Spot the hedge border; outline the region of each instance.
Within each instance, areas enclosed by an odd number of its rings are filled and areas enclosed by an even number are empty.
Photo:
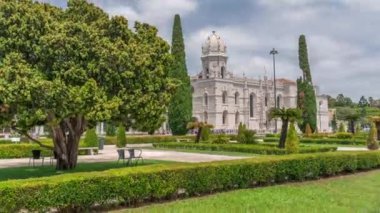
[[[89,209],[95,205],[106,205],[111,202],[121,204],[130,204],[176,198],[180,196],[187,197],[227,190],[294,181],[301,181],[315,179],[326,176],[331,176],[343,173],[379,168],[380,164],[380,152],[352,152],[305,154],[271,157],[255,158],[231,161],[195,164],[186,164],[143,166],[134,168],[114,169],[101,172],[79,173],[56,176],[23,180],[0,181],[0,211],[13,212],[21,210],[40,211],[58,210],[75,211]]]
[[[311,144],[329,144],[348,145],[366,145],[366,141],[365,140],[351,139],[339,139],[335,138],[321,139],[301,138],[303,139],[300,139],[300,143]],[[264,142],[278,142],[279,140],[279,138],[268,137],[263,139]]]
[[[270,144],[219,144],[197,143],[199,144],[193,143],[183,143],[174,142],[170,143],[162,143],[152,144],[156,148],[161,148],[182,149],[186,149],[216,151],[240,152],[257,154],[270,155],[283,155],[287,154],[286,149],[280,149],[274,145]],[[299,151],[302,153],[328,152],[337,150],[337,147],[333,146],[325,146],[321,147],[315,146],[303,147],[301,146]]]

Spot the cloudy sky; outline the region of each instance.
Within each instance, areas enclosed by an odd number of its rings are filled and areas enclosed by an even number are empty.
[[[106,11],[111,15],[123,15],[132,22],[136,20],[146,22],[158,27],[160,35],[170,42],[173,17],[176,13],[181,15],[186,47],[188,72],[193,75],[201,70],[200,61],[201,45],[213,29],[226,41],[229,58],[229,70],[236,75],[245,75],[257,78],[264,75],[267,69],[268,75],[272,75],[272,59],[268,52],[274,47],[280,52],[276,59],[277,76],[295,80],[301,73],[298,67],[298,38],[301,33],[306,35],[309,52],[309,57],[314,83],[320,87],[321,93],[328,94],[335,96],[340,93],[358,100],[361,95],[372,96],[380,99],[380,33],[379,29],[380,17],[380,0],[375,0],[89,0]],[[65,0],[43,0],[63,7],[67,4]]]

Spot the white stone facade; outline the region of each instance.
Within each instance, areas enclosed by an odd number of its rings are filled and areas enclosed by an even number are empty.
[[[213,125],[215,130],[222,130],[228,132],[235,132],[240,122],[246,125],[250,129],[260,132],[273,132],[275,128],[275,121],[269,121],[267,116],[268,110],[274,106],[274,89],[273,80],[268,79],[266,76],[262,79],[255,79],[244,77],[235,77],[228,69],[227,62],[228,60],[226,44],[214,31],[202,46],[202,54],[201,58],[202,66],[202,71],[198,75],[191,78],[193,97],[193,116],[199,119]],[[297,86],[295,81],[284,79],[276,79],[277,107],[295,108],[297,103]],[[324,96],[318,96],[317,103],[321,103],[321,113],[318,112],[318,129],[326,132],[330,131],[327,104],[327,98]],[[276,126],[280,129],[281,125],[279,121]],[[320,123],[319,118],[322,118]]]

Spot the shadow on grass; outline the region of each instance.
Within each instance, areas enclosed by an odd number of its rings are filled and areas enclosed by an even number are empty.
[[[95,163],[78,163],[77,167],[73,170],[61,171],[57,171],[54,166],[49,165],[32,167],[24,167],[6,168],[0,169],[0,181],[3,181],[15,179],[22,179],[52,176],[70,173],[82,172],[99,171],[103,171],[111,169],[119,168],[123,168],[128,167],[122,163],[112,162],[97,162]],[[167,161],[145,160],[143,165],[140,161],[137,166],[156,164],[171,163]]]

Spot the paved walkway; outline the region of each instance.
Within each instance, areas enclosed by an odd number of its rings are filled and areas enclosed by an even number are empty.
[[[337,151],[367,151],[369,150],[365,147],[338,147]]]
[[[161,160],[196,163],[199,162],[209,162],[213,161],[232,160],[237,159],[248,158],[241,156],[232,156],[218,155],[208,154],[192,153],[173,151],[162,150],[144,149],[152,146],[148,144],[144,145],[133,145],[133,147],[138,147],[142,148],[143,153],[142,155],[144,159]],[[89,162],[102,162],[117,161],[118,157],[117,151],[115,146],[108,145],[102,150],[100,150],[98,155],[78,156],[78,163]],[[0,159],[0,168],[15,167],[19,167],[28,166],[29,158],[22,158],[20,159]],[[45,158],[45,163],[48,164],[50,160],[50,157]]]

